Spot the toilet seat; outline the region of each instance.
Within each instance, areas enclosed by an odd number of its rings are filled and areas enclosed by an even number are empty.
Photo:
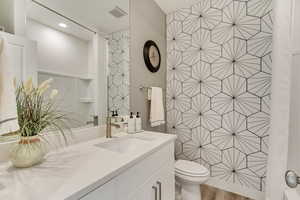
[[[206,182],[209,178],[210,174],[208,169],[198,163],[190,161],[183,160],[179,160],[175,162],[175,178],[177,183],[180,184],[181,188],[181,192],[182,200],[201,200],[201,190],[199,186],[200,185]]]
[[[177,160],[175,164],[175,173],[178,174],[185,176],[196,177],[204,177],[209,176],[209,171],[203,166],[197,163],[191,161],[181,160]]]

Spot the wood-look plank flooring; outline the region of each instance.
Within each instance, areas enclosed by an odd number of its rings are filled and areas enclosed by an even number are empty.
[[[241,196],[240,195],[229,192],[224,191],[207,185],[201,185],[202,200],[251,200],[251,199]]]

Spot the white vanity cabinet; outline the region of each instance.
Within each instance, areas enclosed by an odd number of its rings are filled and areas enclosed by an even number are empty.
[[[175,184],[174,179],[174,173],[169,173],[173,170],[173,166],[169,165],[167,165],[160,169],[158,173],[156,174],[145,183],[140,189],[130,200],[175,200],[174,195],[175,191],[174,188]]]
[[[174,165],[174,145],[172,141],[157,150],[148,156],[142,159],[119,175],[107,183],[103,185],[97,189],[92,191],[81,198],[83,200],[175,200],[175,188]]]
[[[86,200],[116,200],[115,186],[115,182],[114,180],[110,181],[110,182],[103,185],[99,188],[96,188],[98,189],[92,191],[81,198],[79,199]]]

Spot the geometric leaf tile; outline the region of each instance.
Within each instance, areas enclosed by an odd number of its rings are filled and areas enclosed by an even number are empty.
[[[201,158],[211,165],[213,165],[217,164],[221,162],[221,151],[215,146],[211,144],[201,147],[200,150]]]
[[[233,1],[231,0],[212,0],[211,3],[212,8],[222,9],[227,5]]]
[[[222,163],[212,166],[212,176],[214,177],[218,177],[223,180],[235,182],[236,177],[236,173],[245,168],[246,168],[246,155],[238,150],[234,148],[230,148],[223,151],[222,156]]]
[[[184,82],[183,83],[183,88],[184,94],[185,94],[190,97],[194,97],[195,95],[199,94],[201,89],[201,84],[200,86],[199,80],[197,80],[192,78]]]
[[[220,58],[212,64],[212,76],[213,76],[221,80],[233,74],[234,67],[233,66],[232,60],[225,58],[221,57],[223,58]]]
[[[233,2],[227,6],[223,9],[223,22],[230,24],[232,27],[234,32],[234,36],[244,39],[248,39],[256,34],[260,31],[260,19],[257,17],[247,16],[247,11],[246,2],[235,1],[231,1]]]
[[[248,40],[248,52],[252,55],[260,57],[266,56],[265,55],[270,53],[272,49],[272,34],[264,32],[261,32],[256,35]]]
[[[253,153],[255,154],[248,155],[248,166],[250,170],[251,170],[260,177],[262,177],[266,176],[267,159],[267,155],[265,153],[259,152],[257,153]]]
[[[233,28],[232,24],[222,22],[216,26],[217,27],[212,30],[212,41],[219,44],[223,44],[224,43],[232,38],[233,38],[234,30],[234,26]]]
[[[176,51],[173,51],[169,54],[168,59],[168,73],[169,79],[175,79],[180,81],[184,81],[189,79],[191,72],[191,68],[183,63],[182,62],[182,54]]]
[[[183,143],[184,143],[192,139],[192,129],[189,128],[182,123],[176,127],[176,133],[178,137],[179,140]]]
[[[255,94],[261,97],[265,96],[269,94],[270,94],[271,84],[271,75],[263,72],[261,72],[253,76],[248,79],[248,90],[253,94]]]
[[[109,94],[109,104],[108,106],[110,111],[114,110],[118,110],[120,115],[128,115],[129,111],[129,40],[130,42],[129,35],[129,30],[124,30],[126,31],[121,31],[112,33],[108,36],[109,54],[108,64],[109,68],[109,82],[108,86]]]
[[[235,180],[234,182],[239,184],[244,187],[249,188],[250,188],[261,191],[261,178],[257,176],[254,172],[247,168],[239,170],[238,171],[236,174]]]
[[[246,91],[246,79],[239,76],[233,75],[223,80],[223,92],[228,95],[232,97],[234,99],[239,96],[245,93]]]
[[[173,110],[169,110],[167,113],[168,122],[167,123],[168,133],[175,134],[177,133],[177,129],[180,124],[182,123],[182,116],[181,112],[180,112],[175,109],[171,109]]]
[[[179,50],[183,51],[187,49],[190,45],[191,44],[191,40],[188,34],[182,32],[182,25],[181,23],[177,21],[174,21],[168,26],[167,31],[168,50]]]
[[[181,154],[182,154],[182,143],[177,139],[175,142],[175,155],[177,156]]]
[[[243,152],[246,154],[254,153],[259,151],[260,147],[260,138],[257,136],[248,131],[241,131],[243,132],[236,133],[234,137],[234,146],[242,152]]]
[[[257,113],[248,117],[248,129],[253,133],[259,136],[259,137],[263,137],[269,135],[270,123],[270,116],[267,114],[263,112],[258,112],[260,113]]]
[[[202,0],[192,6],[167,14],[167,91],[168,129],[170,133],[177,134],[178,138],[176,144],[176,158],[192,160],[206,166],[210,171],[211,175],[227,182],[238,184],[243,187],[264,191],[266,175],[265,162],[267,158],[269,133],[271,91],[270,93],[272,70],[272,39],[273,25],[271,0]]]
[[[202,145],[203,146],[210,144],[210,132],[206,129],[202,127],[198,126],[200,127],[197,127],[193,129],[192,130],[192,140],[196,141],[198,140],[200,145],[199,146],[200,149]]]
[[[269,95],[262,97],[262,101],[261,110],[266,113],[269,114],[270,114],[270,108],[271,96],[269,93]]]
[[[210,109],[209,106],[209,98],[203,95],[198,95],[192,98],[192,109],[191,109],[183,114],[183,123],[189,127],[190,128],[194,128],[198,126],[199,126],[200,123],[204,113],[208,111]]]
[[[183,61],[187,64],[191,65],[196,63],[200,61],[200,59],[208,63],[212,63],[216,60],[221,56],[221,46],[217,44],[210,42],[210,40],[211,36],[210,31],[204,29],[200,29],[198,30],[192,34],[192,44],[190,48],[183,52]]]
[[[262,71],[266,73],[271,74],[272,72],[272,57],[271,53],[267,55],[262,58]]]
[[[221,81],[213,77],[208,77],[208,78],[203,80],[202,82],[201,80],[201,93],[206,95],[207,96],[212,97],[219,93],[220,93],[221,87]]]
[[[217,146],[222,150],[230,148],[232,148],[234,143],[234,138],[231,132],[223,128],[219,129],[218,129],[212,132],[212,143]]]
[[[257,112],[260,110],[260,99],[256,96],[249,93],[245,93],[235,98],[234,105],[234,109],[238,112],[246,116],[248,116]]]
[[[212,109],[217,112],[217,113],[221,115],[228,112],[233,111],[233,105],[234,101],[232,97],[226,94],[222,93],[220,93],[213,97],[211,102],[212,106]]]
[[[272,10],[272,0],[249,0],[247,4],[248,8],[248,15],[260,17],[264,16],[266,14]]]
[[[202,141],[196,140],[191,140],[183,144],[183,154],[190,160],[195,160],[200,158],[200,148],[199,148],[201,144],[199,143]]]
[[[191,13],[191,9],[189,8],[183,8],[181,9],[180,9],[176,12],[174,12],[174,20],[181,21],[185,20],[190,14]]]
[[[191,34],[195,31],[200,28],[200,24],[201,24],[199,16],[192,14],[190,14],[183,22],[183,32]]]
[[[224,43],[222,51],[222,55],[223,57],[228,59],[232,61],[232,63],[235,63],[235,61],[247,53],[247,45],[245,40],[235,38],[228,41],[229,42]]]
[[[269,139],[269,136],[264,136],[266,137],[261,138],[261,151],[266,154],[268,154],[269,150],[268,152],[269,146],[268,148],[269,141],[268,143]]]
[[[181,100],[177,98],[182,92],[182,84],[178,81],[174,79],[170,81],[169,81],[167,85],[167,91],[166,95],[167,103],[167,110],[174,109],[176,104],[180,103],[178,104],[180,105]]]
[[[209,170],[210,170],[210,166],[212,166],[204,160],[200,158],[197,159],[193,161],[197,163],[198,163],[203,166],[207,168]]]
[[[231,134],[234,136],[237,134],[242,132],[246,130],[247,129],[246,124],[247,124],[246,117],[236,112],[231,112],[224,115],[223,116],[222,123],[222,127],[226,130]]]
[[[259,72],[261,67],[261,63],[259,58],[248,54],[245,55],[235,60],[234,66],[235,72],[238,75],[242,77],[248,78],[255,74],[255,73]]]
[[[209,110],[209,111],[202,114],[201,115],[201,125],[205,128],[211,131],[218,129],[221,127],[221,116],[216,113],[215,111],[211,110]]]
[[[200,23],[199,23],[202,28],[209,29],[213,29],[221,20],[221,11],[218,9],[211,8],[211,5],[210,0],[201,0],[200,2],[192,6],[192,11],[191,15],[192,15],[196,16],[199,20]]]
[[[262,33],[263,32],[271,33],[272,35],[273,29],[273,17],[271,12],[268,13],[268,14],[263,17],[262,18],[261,25],[262,29]]]

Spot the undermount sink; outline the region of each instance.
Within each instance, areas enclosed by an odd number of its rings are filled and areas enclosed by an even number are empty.
[[[151,140],[144,138],[130,137],[126,137],[124,138],[120,138],[109,141],[103,143],[97,144],[95,146],[111,151],[119,153],[128,153],[138,151],[138,150],[143,148],[146,144],[147,146]]]

